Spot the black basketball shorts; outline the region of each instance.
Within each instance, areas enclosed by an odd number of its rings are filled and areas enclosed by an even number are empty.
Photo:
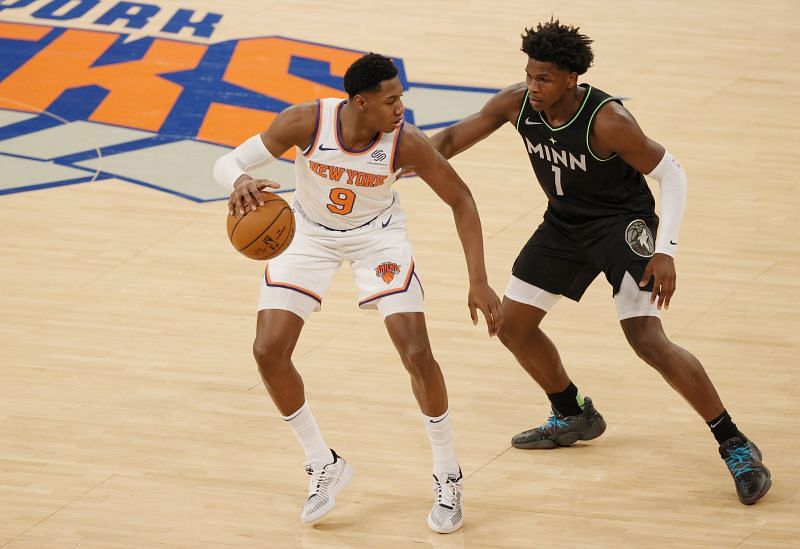
[[[546,212],[544,220],[522,249],[513,266],[512,273],[515,277],[554,294],[562,295],[578,302],[585,291],[599,273],[603,272],[613,288],[614,296],[619,291],[625,272],[629,272],[637,283],[641,280],[646,266],[654,252],[658,218],[654,213],[647,216],[621,216],[576,224],[564,223]],[[642,291],[652,291],[652,281]]]

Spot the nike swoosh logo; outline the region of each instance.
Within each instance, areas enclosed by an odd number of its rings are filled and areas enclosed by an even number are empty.
[[[320,144],[318,148],[318,150],[323,151],[330,151],[339,150],[336,148],[327,148],[322,144]]]
[[[713,423],[709,426],[712,428],[715,428],[722,422],[724,418],[722,419],[721,419],[715,423]]]
[[[673,245],[677,245],[678,243],[671,240],[670,239],[670,244]]]
[[[525,117],[527,118],[523,122],[527,125],[541,125],[544,123],[542,122],[530,121],[529,117]]]
[[[384,228],[390,223],[393,213],[386,221],[381,223],[382,228]]]

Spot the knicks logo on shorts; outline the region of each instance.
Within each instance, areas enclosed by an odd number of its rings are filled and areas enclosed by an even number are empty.
[[[386,284],[390,284],[393,280],[395,276],[401,272],[400,266],[398,264],[391,262],[384,262],[376,267],[375,270],[376,276],[382,279]]]
[[[633,252],[642,257],[651,257],[654,253],[655,245],[653,235],[649,228],[643,220],[639,219],[630,222],[625,231],[625,237],[626,241]]]

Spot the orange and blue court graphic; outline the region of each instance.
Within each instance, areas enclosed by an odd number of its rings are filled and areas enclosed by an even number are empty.
[[[291,105],[324,97],[345,97],[341,80],[347,67],[364,52],[276,36],[253,37],[214,42],[214,26],[222,16],[177,10],[164,26],[147,35],[147,19],[159,9],[156,5],[122,2],[98,10],[97,1],[0,1],[0,194],[97,181],[114,178],[172,193],[196,201],[217,200],[226,197],[210,176],[214,159],[250,136],[264,130],[281,110]],[[401,59],[395,58],[403,85],[407,120],[425,130],[449,125],[478,109],[497,90],[412,82]],[[285,191],[293,188],[293,150],[283,160],[261,169],[257,174],[281,182]],[[108,25],[124,21],[129,34],[108,29]]]

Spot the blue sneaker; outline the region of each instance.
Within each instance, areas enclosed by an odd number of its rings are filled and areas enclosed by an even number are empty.
[[[754,504],[768,492],[772,484],[770,472],[761,462],[762,454],[756,445],[745,438],[735,437],[724,442],[719,448],[720,455],[725,462],[734,480],[738,497],[743,504],[750,505]]]
[[[563,416],[553,408],[550,418],[541,426],[519,433],[512,438],[512,446],[521,449],[550,449],[562,446],[569,446],[580,440],[589,440],[599,437],[606,430],[606,423],[603,418],[594,407],[592,401],[589,397],[584,397],[584,409],[581,414],[573,416]]]

